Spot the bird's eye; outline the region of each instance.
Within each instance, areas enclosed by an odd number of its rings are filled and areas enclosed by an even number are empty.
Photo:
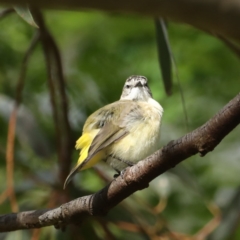
[[[126,85],[126,88],[129,89],[130,87],[130,85]]]

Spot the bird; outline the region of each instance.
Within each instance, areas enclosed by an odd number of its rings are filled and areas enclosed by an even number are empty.
[[[104,160],[108,164],[116,171],[118,175],[129,166],[132,166],[145,158],[160,148],[160,128],[163,112],[163,108],[157,101],[153,99],[151,90],[148,86],[148,80],[145,76],[134,75],[127,78],[124,85],[120,99],[97,110],[88,117],[83,127],[82,135],[76,142],[76,149],[80,151],[79,158],[76,165],[71,171],[67,177],[64,184],[64,189],[78,171],[87,169],[97,164],[100,160]]]

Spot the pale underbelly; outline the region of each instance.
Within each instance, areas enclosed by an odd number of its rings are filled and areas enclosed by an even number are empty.
[[[129,134],[119,141],[114,143],[109,150],[107,154],[107,158],[106,162],[112,167],[116,170],[121,171],[125,168],[131,163],[134,164],[150,155],[157,150],[160,146],[160,122],[156,122],[153,124],[152,122],[147,124],[145,122],[138,124],[137,128],[131,130]]]

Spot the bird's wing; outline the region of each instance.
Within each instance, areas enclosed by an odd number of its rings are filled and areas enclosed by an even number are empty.
[[[87,168],[97,163],[102,157],[96,158],[95,156],[102,150],[106,148],[115,142],[125,137],[129,133],[128,124],[129,118],[133,121],[142,117],[141,113],[138,108],[136,103],[124,100],[113,103],[106,106],[93,113],[87,120],[84,126],[83,130],[83,134],[77,142],[76,147],[77,149],[81,149],[80,157],[76,166],[70,173],[68,177],[65,182],[64,187],[68,183],[78,170]]]
[[[91,125],[92,130],[98,128],[99,130],[93,139],[89,147],[87,156],[81,163],[79,167],[81,169],[87,164],[89,165],[90,162],[93,161],[93,158],[97,153],[111,145],[113,143],[121,139],[126,136],[129,132],[125,125],[123,123],[125,120],[127,114],[126,113],[131,111],[127,104],[130,102],[127,101],[119,101],[114,103],[104,107],[104,108],[100,109],[92,115],[90,119],[92,120],[92,127]],[[90,126],[90,124],[89,123],[86,125]],[[128,109],[128,111],[125,110]],[[88,132],[90,131],[85,131]]]
[[[125,128],[122,128],[112,123],[106,123],[106,124],[99,132],[93,140],[88,152],[88,156],[85,162],[90,161],[90,160],[94,155],[103,149],[107,147],[113,143],[121,139],[129,133]]]
[[[125,100],[121,100],[123,101],[118,101],[108,105],[92,114],[90,119],[92,121],[86,125],[90,126],[92,124],[92,129],[100,128],[100,129],[94,138],[88,150],[87,157],[82,162],[79,167],[80,169],[83,168],[86,163],[90,164],[89,163],[98,152],[109,146],[113,143],[123,138],[129,134],[129,122],[133,122],[138,119],[143,118],[139,107],[136,102]]]

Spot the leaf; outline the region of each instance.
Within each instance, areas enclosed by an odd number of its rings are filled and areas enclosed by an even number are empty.
[[[156,34],[158,51],[158,55],[161,71],[163,79],[165,90],[168,95],[171,95],[172,91],[172,77],[171,52],[170,45],[165,21],[161,18],[160,18],[155,19]]]
[[[40,28],[39,27],[34,20],[30,10],[29,11],[29,7],[27,6],[23,7],[25,6],[15,6],[14,8],[17,14],[22,18],[29,24],[36,28]]]

